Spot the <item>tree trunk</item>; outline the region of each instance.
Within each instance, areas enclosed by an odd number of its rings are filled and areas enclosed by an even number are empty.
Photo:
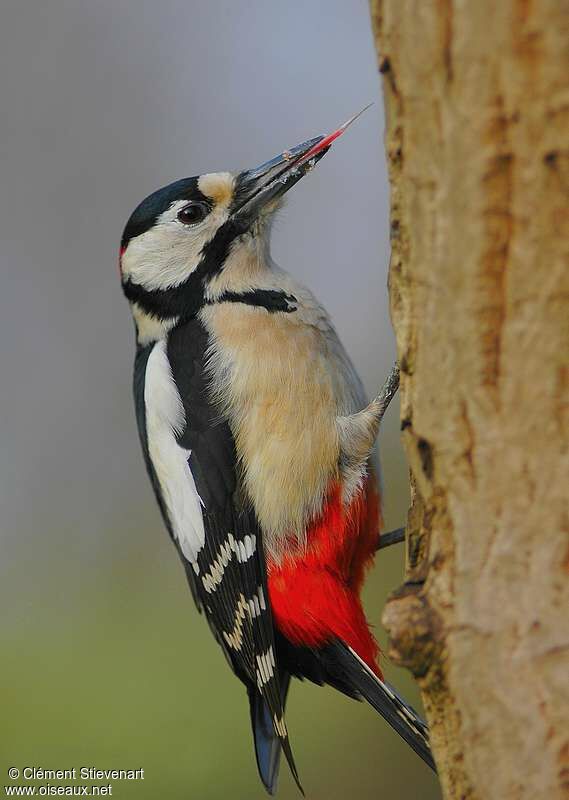
[[[555,799],[569,796],[569,313],[569,0],[370,0],[387,114],[386,144],[392,191],[390,296],[401,370],[401,426],[412,477],[413,498],[408,521],[408,563],[405,585],[389,600],[384,616],[395,660],[411,669],[421,686],[445,798]]]

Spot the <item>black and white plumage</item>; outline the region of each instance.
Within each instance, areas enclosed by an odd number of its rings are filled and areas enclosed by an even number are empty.
[[[237,676],[245,683],[249,694],[259,765],[269,787],[274,784],[280,747],[274,746],[275,730],[297,782],[298,778],[284,721],[284,708],[289,677],[276,671],[274,632],[268,600],[262,540],[254,512],[241,493],[237,476],[238,468],[234,440],[227,422],[220,419],[219,412],[209,398],[206,369],[208,334],[200,321],[193,319],[171,330],[166,340],[148,344],[138,349],[134,377],[134,390],[140,436],[147,466],[162,514],[182,560],[197,608],[204,611],[215,637]]]
[[[325,312],[309,291],[273,265],[268,252],[269,223],[279,200],[327,151],[331,137],[317,137],[256,168],[239,174],[217,173],[180,180],[147,197],[131,216],[120,243],[122,287],[131,305],[137,336],[134,387],[137,420],[146,465],[164,521],[181,558],[196,605],[203,612],[232,669],[248,690],[259,773],[268,792],[275,791],[281,748],[300,787],[285,723],[285,704],[291,676],[329,684],[352,697],[367,700],[433,769],[425,724],[383,680],[376,662],[377,648],[364,617],[359,597],[363,574],[377,548],[378,497],[369,457],[381,416],[377,399],[366,406],[361,384]]]

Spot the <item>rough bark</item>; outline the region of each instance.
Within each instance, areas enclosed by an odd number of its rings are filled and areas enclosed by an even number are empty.
[[[401,369],[401,426],[412,477],[413,498],[408,521],[408,564],[405,584],[389,601],[384,616],[395,660],[411,669],[421,685],[445,798],[550,799],[569,797],[569,277],[569,2],[565,0],[427,0],[370,0],[387,114],[386,144],[392,192],[390,298]]]

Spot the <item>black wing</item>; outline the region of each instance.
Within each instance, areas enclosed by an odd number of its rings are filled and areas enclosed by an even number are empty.
[[[199,321],[192,320],[173,330],[168,336],[167,354],[173,376],[184,406],[186,427],[178,436],[178,444],[190,452],[189,464],[203,507],[205,544],[198,554],[196,563],[191,564],[182,556],[194,595],[204,610],[211,628],[235,672],[251,693],[259,695],[268,710],[274,728],[297,782],[298,778],[284,721],[284,696],[277,667],[272,617],[269,604],[262,537],[253,509],[244,499],[240,488],[234,439],[228,423],[211,402],[205,365],[209,335]]]
[[[169,534],[186,568],[186,572],[193,598],[200,613],[202,609],[194,574],[187,569],[189,565],[182,553],[179,543],[174,535],[165,503],[149,453],[146,425],[146,414],[144,398],[147,362],[154,345],[153,342],[146,346],[137,348],[134,368],[133,383],[133,389],[136,417],[139,435],[146,467],[157,502],[163,519]]]

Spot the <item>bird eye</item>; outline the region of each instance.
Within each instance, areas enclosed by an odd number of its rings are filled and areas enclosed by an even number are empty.
[[[207,204],[203,202],[190,202],[179,211],[177,215],[177,220],[186,225],[193,225],[202,221],[207,215],[209,211],[209,208]]]

